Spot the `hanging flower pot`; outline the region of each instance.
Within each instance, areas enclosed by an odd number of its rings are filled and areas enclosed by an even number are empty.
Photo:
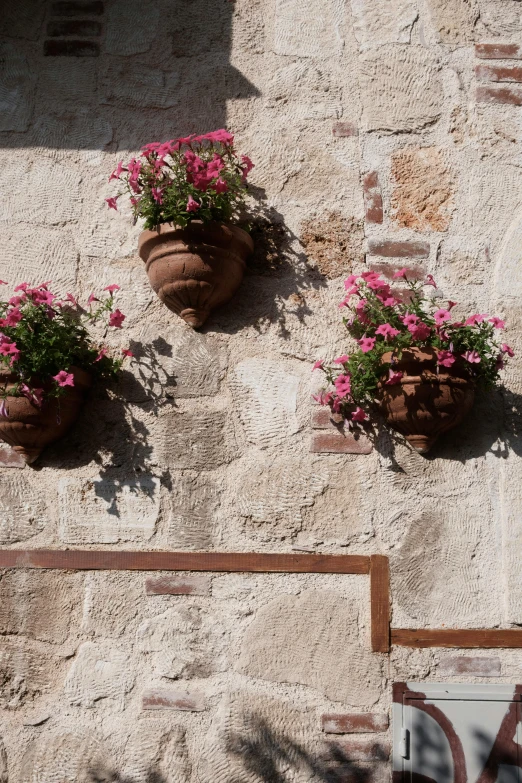
[[[32,288],[25,282],[14,289],[16,295],[7,301],[0,301],[0,439],[6,442],[30,464],[34,462],[46,446],[62,437],[78,418],[87,390],[92,384],[116,376],[126,356],[133,355],[124,349],[120,358],[110,358],[107,348],[95,344],[88,329],[105,315],[109,314],[108,325],[120,329],[125,317],[118,309],[114,309],[113,294],[120,286],[114,285],[105,288],[110,293],[102,300],[91,294],[84,309],[70,293],[63,302],[48,289],[48,282]]]
[[[206,134],[144,145],[139,158],[134,158],[125,165],[121,161],[108,180],[120,180],[129,196],[135,219],[144,219],[144,230],[139,239],[139,255],[145,263],[151,285],[163,303],[194,328],[202,326],[211,310],[229,301],[241,283],[247,257],[253,252],[253,243],[247,232],[234,225],[244,204],[247,175],[254,166],[247,156],[238,157],[233,147],[233,136],[223,129]],[[110,208],[117,209],[117,200],[122,192],[106,200]]]
[[[18,383],[15,375],[6,371],[0,371],[0,389],[4,395],[4,416],[0,418],[0,438],[11,446],[13,450],[21,455],[27,464],[31,464],[37,459],[46,446],[62,437],[76,421],[84,401],[85,394],[92,382],[91,376],[79,368],[71,366],[70,371],[74,386],[65,388],[65,393],[60,398],[50,397],[38,405],[36,398],[15,393]]]
[[[146,270],[152,287],[164,304],[194,328],[202,326],[211,310],[229,301],[241,283],[246,265],[245,260],[253,250],[253,243],[249,234],[236,226],[215,222],[190,221],[183,229],[169,223],[162,223],[153,230],[142,231],[139,241],[139,253],[146,266]]]
[[[473,405],[475,394],[475,383],[464,365],[464,360],[457,361],[451,366],[447,368],[439,366],[437,362],[437,351],[432,348],[412,348],[402,351],[400,358],[394,357],[393,351],[383,354],[381,363],[391,366],[393,372],[402,375],[396,384],[387,385],[388,370],[378,385],[378,396],[380,408],[389,426],[401,433],[414,449],[422,454],[428,452],[439,436],[461,423]]]
[[[437,287],[431,274],[422,282],[404,267],[393,274],[398,287],[393,289],[377,272],[367,271],[358,276],[353,274],[345,281],[346,297],[341,304],[348,312],[345,322],[349,333],[356,343],[355,349],[334,359],[330,367],[320,360],[313,367],[324,372],[329,385],[313,398],[350,422],[368,421],[376,411],[382,413],[388,425],[400,433],[419,453],[427,453],[439,435],[461,423],[473,404],[476,388],[492,389],[499,380],[506,358],[514,355],[512,348],[496,336],[506,326],[500,318],[478,313],[456,320],[452,312],[457,303],[449,301],[444,309],[438,302],[428,300],[423,290],[425,286]]]

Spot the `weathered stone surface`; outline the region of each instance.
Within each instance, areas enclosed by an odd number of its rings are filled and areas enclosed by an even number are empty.
[[[428,6],[433,26],[437,32],[441,42],[449,44],[465,43],[474,40],[474,34],[475,26],[480,14],[479,6],[476,0],[430,0]]]
[[[73,232],[64,227],[47,227],[39,226],[38,232],[8,226],[5,231],[0,249],[0,277],[14,286],[20,280],[25,280],[36,286],[41,281],[52,280],[55,292],[62,294],[74,289],[78,266],[77,260],[78,252],[75,242]],[[14,276],[13,259],[17,260],[16,276]]]
[[[494,677],[500,676],[501,672],[501,660],[497,657],[483,657],[459,656],[457,657],[450,657],[442,659],[438,665],[437,670],[440,674],[452,676],[469,675],[473,676]]]
[[[165,71],[143,65],[135,66],[124,62],[110,65],[105,73],[101,88],[101,101],[106,104],[124,107],[147,108],[163,109],[175,106],[179,102],[177,88],[180,81],[180,76],[177,70]]]
[[[371,171],[364,175],[363,180],[363,194],[365,206],[365,218],[368,223],[381,224],[383,221],[383,207],[382,194],[379,182],[379,177],[377,171]]]
[[[145,584],[145,590],[147,595],[209,595],[211,583],[209,574],[188,574],[184,575],[172,574],[164,574],[166,575],[147,577]]]
[[[200,712],[206,709],[205,698],[203,694],[194,690],[190,691],[185,691],[178,688],[168,687],[148,688],[142,695],[142,710],[171,710]]]
[[[46,11],[46,0],[33,0],[29,3],[24,3],[17,6],[8,3],[3,11],[0,21],[0,35],[7,37],[35,41],[37,40],[42,26]]]
[[[64,693],[70,704],[91,708],[95,706],[96,702],[107,699],[111,700],[117,709],[122,710],[125,702],[125,695],[133,686],[135,675],[130,665],[129,654],[109,643],[102,643],[84,642],[80,646],[67,674],[64,686]]]
[[[82,630],[91,637],[112,638],[120,637],[136,625],[134,621],[144,608],[143,601],[143,595],[138,581],[139,577],[125,573],[112,572],[98,573],[86,574],[83,608]]]
[[[480,23],[487,31],[488,37],[503,36],[507,38],[513,36],[516,38],[522,30],[522,10],[518,0],[509,0],[485,2],[480,0]],[[482,37],[486,38],[486,34]]]
[[[291,373],[283,363],[263,358],[250,358],[244,360],[234,368],[231,380],[231,387],[239,417],[242,423],[247,441],[263,448],[282,444],[288,436],[298,431],[299,426],[296,413],[299,377]]]
[[[159,776],[159,780],[165,779],[169,783],[185,783],[190,780],[191,766],[186,739],[186,730],[181,726],[172,725],[172,716],[168,716],[168,722],[154,713],[142,715],[126,742],[125,755],[122,766],[122,773],[133,781],[145,781],[152,776]]]
[[[312,0],[276,0],[273,45],[273,49],[277,54],[304,57],[311,57],[318,56],[324,50],[339,54],[342,49],[343,39],[341,34],[344,8],[344,3],[339,0],[325,0],[320,16],[316,12],[316,8]]]
[[[363,761],[388,761],[390,753],[390,742],[383,740],[369,739],[358,740],[351,739],[347,740],[337,740],[332,746],[339,750],[348,760]]]
[[[26,706],[30,709],[40,697],[46,696],[56,688],[61,688],[65,675],[64,661],[53,655],[48,647],[39,642],[35,642],[28,638],[4,637],[0,640],[0,706],[4,709],[14,710]]]
[[[360,63],[360,85],[363,104],[363,120],[366,130],[373,131],[403,132],[417,130],[432,124],[440,117],[442,102],[442,90],[439,79],[437,63],[434,58],[424,47],[416,46],[386,45],[376,50],[371,50],[362,55]]]
[[[54,644],[64,643],[71,632],[78,624],[81,612],[81,592],[83,584],[82,574],[64,574],[58,583],[53,571],[13,570],[4,573],[0,578],[0,634],[9,634],[25,636]]]
[[[115,482],[109,479],[94,478],[89,480],[70,478],[63,478],[58,482],[59,510],[60,517],[59,530],[61,540],[66,543],[116,543],[120,541],[147,541],[154,534],[159,513],[159,496],[160,480],[155,477],[143,475],[139,481],[127,481]]]
[[[0,220],[8,222],[18,222],[54,225],[72,222],[78,219],[80,212],[80,174],[73,168],[42,159],[39,167],[33,167],[30,162],[15,160],[4,168],[0,176],[0,183],[3,189],[7,189],[11,181],[17,181],[18,185],[24,192],[32,194],[32,198],[19,201],[15,199],[4,200],[0,208]]]
[[[33,741],[23,757],[22,764],[22,776],[20,780],[24,783],[39,783],[43,781],[66,783],[89,783],[93,780],[92,773],[94,769],[103,767],[110,762],[110,758],[99,737],[88,730],[77,727],[67,729],[56,728],[45,731]]]
[[[184,473],[178,476],[172,476],[172,489],[169,495],[167,523],[167,538],[169,546],[187,549],[203,550],[212,547],[214,529],[216,525],[215,517],[219,502],[219,496],[217,487],[211,478],[206,475],[197,475],[193,473]],[[203,467],[213,467],[212,463],[208,462]]]
[[[31,85],[31,74],[29,64],[22,50],[11,43],[5,41],[0,44],[0,101],[2,108],[0,115],[0,131],[10,131],[23,132],[28,129],[33,109],[33,89]]]
[[[114,55],[125,56],[135,55],[149,50],[155,38],[160,17],[160,11],[157,5],[150,0],[115,0],[107,6],[105,18],[105,47],[107,52]],[[146,16],[147,24],[143,24],[141,19]]]
[[[308,60],[300,59],[279,69],[270,80],[265,93],[265,106],[277,109],[283,102],[296,119],[322,119],[331,117],[336,118],[342,115],[342,101],[341,90],[332,80],[327,70],[317,68]]]
[[[350,273],[355,265],[362,261],[363,226],[361,219],[343,217],[337,213],[332,213],[326,217],[311,218],[302,228],[300,241],[306,251],[308,260],[316,264],[319,271],[328,278],[336,278]]]
[[[251,676],[278,682],[300,683],[316,689],[331,699],[355,705],[370,705],[376,702],[381,674],[379,661],[366,655],[357,637],[357,607],[332,592],[307,590],[298,596],[286,595],[275,599],[257,612],[245,635],[238,670]]]
[[[387,714],[369,713],[349,713],[345,714],[326,714],[322,715],[322,728],[325,733],[341,734],[356,733],[365,733],[382,732],[387,730],[389,723],[389,718]]]
[[[209,470],[230,462],[236,455],[234,451],[234,438],[230,418],[226,411],[211,411],[207,410],[202,411],[179,413],[175,412],[164,415],[163,419],[165,434],[164,447],[164,461],[173,469]]]
[[[454,206],[454,195],[456,188],[455,178],[441,149],[433,147],[415,148],[410,147],[394,153],[392,157],[391,170],[395,183],[391,199],[391,204],[395,220],[400,226],[420,231],[432,230],[443,231],[447,229]]]
[[[364,47],[377,46],[387,43],[410,43],[412,28],[419,15],[418,6],[415,1],[405,0],[395,0],[383,4],[376,3],[371,0],[351,0],[354,33],[357,40]]]
[[[8,765],[7,756],[4,745],[0,737],[0,783],[8,783]]]
[[[0,478],[0,544],[9,544],[30,539],[42,531],[47,523],[47,510],[44,502],[38,495],[34,484],[23,475],[17,474],[3,474]]]

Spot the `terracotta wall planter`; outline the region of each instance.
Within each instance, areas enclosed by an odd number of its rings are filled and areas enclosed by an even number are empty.
[[[238,227],[216,222],[193,221],[182,229],[168,223],[158,225],[155,229],[142,232],[139,241],[139,254],[146,265],[146,269],[151,285],[163,303],[171,310],[179,315],[194,329],[203,325],[211,310],[230,300],[242,281],[246,259],[254,249],[250,235]]]
[[[473,382],[466,373],[466,368],[458,360],[451,368],[437,367],[436,350],[412,348],[403,352],[400,360],[396,358],[393,363],[393,369],[404,373],[400,383],[393,385],[379,385],[380,407],[390,426],[402,434],[411,445],[420,453],[426,453],[432,447],[439,435],[459,424],[472,407],[474,401],[475,387]],[[393,352],[383,354],[382,363],[392,362]]]
[[[75,387],[67,387],[66,394],[59,399],[52,398],[43,404],[42,408],[35,407],[25,396],[7,396],[6,403],[8,418],[0,418],[0,439],[6,442],[30,464],[36,460],[46,446],[62,437],[77,419],[83,403],[85,393],[91,384],[91,376],[80,368],[71,368],[74,378]],[[6,371],[0,371],[0,388],[7,386],[7,390],[14,385],[15,377]]]

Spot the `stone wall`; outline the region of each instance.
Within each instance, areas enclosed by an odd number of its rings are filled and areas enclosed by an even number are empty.
[[[427,459],[383,437],[377,444],[343,438],[309,399],[320,380],[310,373],[312,362],[347,350],[339,309],[345,274],[370,266],[388,273],[405,263],[436,277],[441,297],[459,301],[458,311],[494,312],[508,320],[507,340],[522,355],[522,265],[522,159],[520,143],[522,92],[522,3],[514,0],[137,0],[17,0],[0,18],[1,280],[52,281],[58,291],[82,295],[117,282],[126,329],[111,338],[115,347],[131,347],[139,359],[108,394],[92,395],[77,426],[65,440],[45,452],[36,469],[22,469],[2,450],[0,473],[0,546],[5,547],[69,547],[387,554],[391,560],[394,627],[509,627],[522,622],[521,525],[522,462],[520,357],[510,363],[503,390],[479,401],[465,423],[443,438]],[[520,681],[520,655],[515,651],[393,650],[389,656],[370,653],[368,577],[313,575],[166,575],[5,571],[0,576],[0,783],[116,781],[123,783],[246,783],[325,780],[388,779],[390,686],[394,680]],[[109,213],[103,200],[114,192],[107,179],[115,164],[145,143],[225,126],[236,134],[238,150],[251,156],[256,253],[239,293],[196,334],[154,297],[136,250],[138,233],[127,210]]]

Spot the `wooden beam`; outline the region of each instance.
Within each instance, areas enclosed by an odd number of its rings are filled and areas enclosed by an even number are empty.
[[[391,644],[396,645],[417,648],[437,647],[442,648],[522,648],[522,629],[422,629],[418,630],[404,629],[391,629]]]
[[[368,574],[370,570],[370,557],[355,555],[333,555],[254,553],[190,552],[91,550],[0,549],[0,568],[34,568],[76,570],[201,571],[218,572],[252,572]]]
[[[389,562],[388,557],[381,555],[371,555],[370,560],[370,584],[371,606],[371,641],[372,651],[377,652],[388,653],[390,649],[390,589]]]

